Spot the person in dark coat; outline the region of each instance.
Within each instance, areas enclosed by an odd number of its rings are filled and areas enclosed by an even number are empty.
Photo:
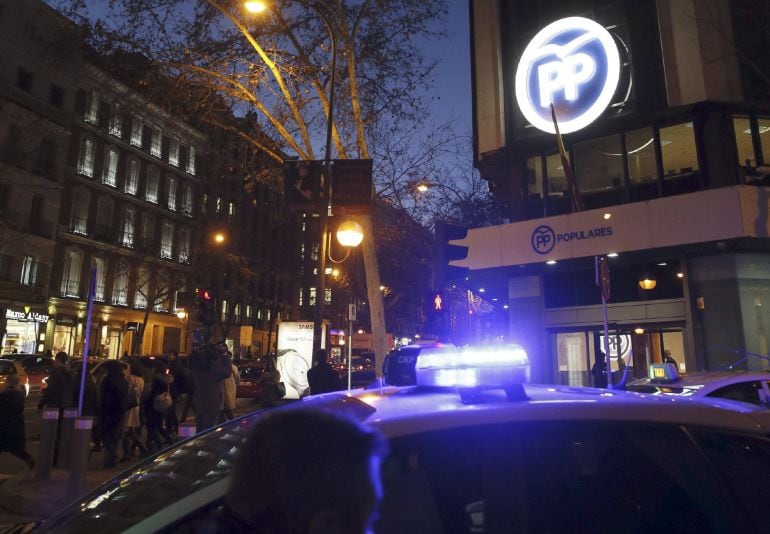
[[[117,460],[117,447],[123,432],[123,424],[127,406],[128,384],[121,365],[117,360],[108,360],[103,365],[107,372],[100,385],[99,406],[99,414],[101,435],[105,451],[104,468],[115,467]]]
[[[170,366],[170,370],[173,380],[171,387],[171,394],[175,404],[180,412],[178,423],[184,423],[187,419],[190,408],[192,404],[193,388],[193,382],[189,367],[189,357],[177,357]]]
[[[193,353],[190,357],[191,370],[194,384],[195,398],[196,431],[199,433],[216,424],[223,405],[223,398],[222,381],[231,375],[231,360],[228,356],[227,346],[223,343],[215,345],[206,346]]]
[[[86,372],[85,379],[85,385],[82,410],[81,415],[87,417],[94,417],[94,422],[91,433],[94,447],[101,447],[101,440],[99,426],[97,419],[99,407],[97,385],[93,376],[90,372]],[[73,394],[72,407],[78,407],[80,400],[80,389],[82,380],[83,366],[79,365],[73,375]]]
[[[156,371],[153,376],[150,388],[150,392],[145,401],[144,410],[146,421],[147,440],[146,447],[148,451],[156,450],[162,448],[164,444],[169,446],[173,444],[173,439],[164,426],[167,408],[161,412],[158,408],[158,403],[156,397],[166,394],[170,396],[168,383],[165,376],[165,367],[160,361],[156,366]]]
[[[0,452],[9,452],[27,463],[30,469],[34,468],[34,459],[26,449],[24,411],[25,395],[17,375],[10,375],[7,380],[6,387],[0,394],[0,432]]]
[[[310,388],[310,394],[317,394],[343,390],[343,385],[338,374],[327,362],[327,355],[325,349],[319,349],[315,354],[315,365],[307,373],[307,377]]]

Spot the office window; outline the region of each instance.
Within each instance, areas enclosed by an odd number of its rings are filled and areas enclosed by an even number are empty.
[[[326,306],[327,305],[331,304],[332,298],[332,290],[329,288],[325,288],[325,296],[324,301]]]
[[[257,320],[261,321],[263,316],[263,313],[261,308],[259,308],[257,312]]]
[[[151,128],[151,138],[150,155],[160,158],[162,149],[162,134],[161,130],[156,128]]]
[[[17,87],[27,92],[31,92],[34,75],[31,71],[28,70],[23,67],[19,66],[17,72]]]
[[[50,176],[54,173],[55,169],[57,153],[57,147],[55,141],[50,138],[43,138],[40,142],[37,153],[36,164],[39,171],[44,175]]]
[[[178,259],[179,263],[188,263],[190,259],[190,248],[191,236],[190,229],[186,227],[182,227],[179,232],[179,244]]]
[[[190,216],[192,216],[193,202],[193,188],[188,184],[184,184],[184,191],[182,209],[183,214]]]
[[[172,176],[168,176],[167,181],[167,206],[169,210],[176,211],[176,179]]]
[[[299,306],[303,306],[304,304],[304,292],[302,287],[299,288],[299,293],[298,304]]]
[[[100,100],[98,93],[95,91],[88,91],[86,95],[86,104],[83,119],[84,121],[94,125],[98,125],[98,115]]]
[[[145,309],[148,305],[148,298],[150,283],[150,273],[146,267],[140,267],[137,273],[136,288],[134,298],[134,308],[139,309]]]
[[[35,285],[37,277],[38,264],[35,257],[31,256],[24,256],[22,262],[22,268],[20,280],[20,283],[24,285]]]
[[[156,290],[154,291],[155,303],[154,301],[153,311],[158,312],[166,312],[168,311],[171,293],[171,284],[169,274],[165,271],[160,271],[156,279]]]
[[[120,108],[119,106],[114,104],[111,109],[109,122],[108,129],[108,133],[116,137],[121,138],[122,136],[122,121],[123,119]]]
[[[135,210],[131,207],[124,208],[122,225],[120,237],[120,244],[129,248],[133,248],[134,244],[135,226]]]
[[[87,227],[90,202],[90,195],[85,187],[81,187],[73,191],[72,204],[70,220],[70,228],[71,232],[82,235],[87,235]]]
[[[93,267],[96,271],[95,282],[94,300],[104,303],[106,282],[106,264],[103,258],[97,257],[93,259]]]
[[[131,124],[131,130],[130,145],[137,147],[142,147],[143,128],[143,121],[137,117],[133,117]]]
[[[686,174],[694,171],[698,169],[698,162],[695,142],[694,129],[692,123],[685,123],[667,127],[660,129],[660,137],[662,157],[664,173],[664,178],[671,175]]]
[[[114,206],[113,201],[107,196],[102,196],[98,199],[97,206],[96,231],[97,237],[109,237],[111,226],[112,228],[112,221]]]
[[[168,160],[169,164],[178,167],[179,165],[179,161],[180,145],[178,139],[170,139]]]
[[[759,118],[758,121],[759,134],[761,143],[764,165],[770,165],[770,119],[763,118]]]
[[[216,213],[220,213],[222,206],[222,201],[221,197],[217,197],[216,202]]]
[[[105,147],[105,152],[102,176],[102,183],[115,187],[117,183],[117,170],[119,155],[118,151],[113,147]]]
[[[173,258],[174,227],[172,223],[168,222],[163,222],[161,236],[161,249],[160,254],[161,258],[168,259]]]
[[[629,180],[632,184],[642,183],[657,180],[657,170],[655,156],[654,138],[652,128],[644,128],[632,131],[626,133],[626,149],[628,154]]]
[[[78,174],[92,178],[94,170],[94,141],[88,137],[81,138],[79,158],[77,170]]]
[[[308,306],[315,306],[316,304],[316,296],[317,292],[315,287],[310,287],[309,290]]]
[[[228,314],[229,308],[229,304],[227,300],[223,299],[221,303],[221,321],[226,323]]]
[[[128,275],[129,269],[128,264],[124,261],[120,261],[116,269],[113,283],[112,296],[112,304],[117,305],[126,306],[128,303]]]
[[[187,161],[186,172],[191,175],[195,175],[196,171],[195,161],[195,157],[196,151],[194,146],[190,144],[188,151],[188,157]]]
[[[613,135],[575,144],[574,149],[574,155],[575,175],[579,190],[587,192],[598,191],[622,187],[623,183],[623,160],[621,140],[619,135]]]
[[[146,212],[142,214],[142,245],[145,251],[152,251],[154,240],[155,242],[155,226],[154,228],[155,218],[151,213]]]
[[[139,175],[139,162],[135,157],[130,157],[127,162],[126,167],[126,173],[124,187],[124,191],[129,194],[135,195],[138,191]]]
[[[528,195],[530,199],[541,198],[543,193],[543,173],[541,156],[538,155],[527,158],[526,163],[526,170]],[[304,221],[302,230],[305,231],[305,224]]]
[[[249,304],[248,303],[245,307],[245,309],[246,319],[249,320],[252,318],[252,306]]]
[[[548,195],[557,196],[563,196],[569,188],[567,182],[565,171],[559,154],[552,154],[546,157],[546,169],[548,185]]]
[[[62,108],[64,101],[64,91],[61,87],[57,85],[52,83],[49,88],[49,95],[48,99],[50,104],[58,108]]]
[[[149,166],[148,168],[145,192],[145,199],[149,202],[157,204],[158,202],[159,173],[158,167],[153,166]]]
[[[61,295],[67,297],[79,297],[81,269],[82,261],[82,254],[76,250],[68,250],[65,255],[62,274]]]
[[[234,217],[236,209],[235,208],[235,203],[233,202],[229,202],[228,207],[228,216],[230,217]]]

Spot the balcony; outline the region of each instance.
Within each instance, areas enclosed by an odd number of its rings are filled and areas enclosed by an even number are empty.
[[[27,261],[22,257],[18,257],[7,255],[0,255],[0,298],[40,303],[45,302],[47,298],[47,282],[49,269],[48,265],[33,261]]]
[[[55,225],[52,221],[42,220],[32,220],[29,213],[20,212],[18,211],[7,210],[0,215],[0,218],[11,228],[20,232],[34,235],[48,239],[53,239]]]

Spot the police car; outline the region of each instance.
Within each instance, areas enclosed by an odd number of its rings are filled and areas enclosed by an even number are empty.
[[[529,363],[520,347],[499,348],[430,350],[420,351],[414,366],[416,386],[388,386],[315,396],[277,409],[309,408],[342,412],[380,431],[389,441],[390,453],[382,468],[385,495],[375,533],[506,532],[762,532],[770,522],[765,489],[770,471],[770,442],[747,404],[714,399],[711,403],[623,391],[525,384]],[[235,457],[249,429],[265,412],[261,411],[233,420],[162,452],[95,490],[41,526],[43,532],[195,532],[221,507]]]

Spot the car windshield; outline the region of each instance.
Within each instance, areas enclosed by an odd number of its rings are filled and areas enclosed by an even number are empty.
[[[103,485],[44,524],[42,532],[87,532],[91,534],[120,532],[161,511],[188,496],[201,495],[201,499],[207,499],[206,492],[202,491],[217,484],[226,482],[237,452],[249,430],[266,411],[261,410],[226,423],[158,454]],[[291,404],[284,409],[300,406],[311,406],[315,409],[341,411],[362,422],[373,412],[373,408],[356,399],[341,395],[322,398],[312,398]]]
[[[240,369],[240,375],[241,379],[258,379],[261,375],[262,371],[262,367],[244,367]]]

